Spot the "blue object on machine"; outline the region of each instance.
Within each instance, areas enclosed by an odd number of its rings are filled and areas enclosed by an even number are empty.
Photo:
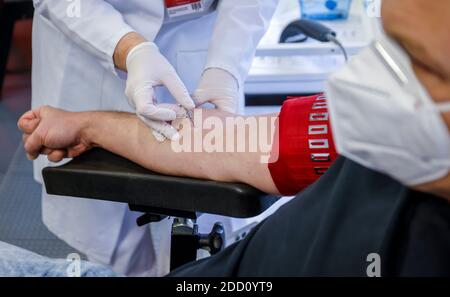
[[[300,4],[302,13],[302,19],[323,20],[328,20],[347,19],[350,9],[351,4],[351,0],[300,0]]]

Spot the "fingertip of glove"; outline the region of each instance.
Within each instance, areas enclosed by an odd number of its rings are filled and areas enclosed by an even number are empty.
[[[193,99],[190,95],[187,95],[187,96],[183,102],[182,104],[186,109],[191,110],[195,108],[196,107],[195,103]]]

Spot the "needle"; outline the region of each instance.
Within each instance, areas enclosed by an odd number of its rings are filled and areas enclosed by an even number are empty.
[[[179,103],[179,107],[181,107],[185,110],[186,114],[186,118],[188,118],[193,126],[194,124],[193,118],[193,114],[192,110],[190,110],[180,104]]]
[[[188,118],[191,122],[192,126],[194,126],[193,115],[193,114],[192,110],[190,110],[186,109],[186,113]]]

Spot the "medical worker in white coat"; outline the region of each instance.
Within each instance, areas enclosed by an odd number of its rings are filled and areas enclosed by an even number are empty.
[[[266,30],[276,7],[277,0],[57,0],[35,0],[35,15],[33,29],[33,44],[32,103],[34,107],[45,104],[73,111],[94,110],[117,110],[135,112],[155,131],[155,136],[170,138],[174,136],[171,128],[161,124],[161,120],[169,120],[175,116],[173,112],[161,103],[178,103],[187,108],[193,108],[192,95],[196,105],[209,101],[218,108],[234,111],[243,93],[243,83],[251,65],[255,50]],[[170,224],[169,220],[152,224],[147,228],[140,228],[135,225],[136,214],[129,211],[127,205],[104,201],[50,196],[42,189],[43,221],[51,231],[70,245],[83,253],[92,261],[110,265],[117,271],[129,275],[161,275],[168,271]],[[41,169],[50,164],[48,160],[41,158],[34,163],[36,180],[42,182]],[[117,52],[118,44],[128,39],[128,44],[135,44],[124,52]],[[114,59],[122,54],[127,57],[121,62]],[[224,222],[228,230],[232,224]]]

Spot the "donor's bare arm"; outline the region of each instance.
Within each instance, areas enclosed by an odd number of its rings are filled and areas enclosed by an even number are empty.
[[[47,155],[50,161],[59,161],[67,157],[75,157],[94,147],[100,147],[124,157],[150,170],[169,175],[190,177],[227,182],[240,182],[248,184],[269,193],[277,193],[278,191],[272,179],[266,162],[272,146],[272,139],[276,129],[275,115],[248,118],[235,116],[214,110],[195,110],[194,115],[195,126],[187,119],[179,119],[172,124],[179,129],[180,141],[158,143],[148,127],[133,114],[117,112],[70,112],[45,106],[25,113],[17,124],[24,134],[23,139],[26,151],[30,159],[35,159],[41,154]]]

